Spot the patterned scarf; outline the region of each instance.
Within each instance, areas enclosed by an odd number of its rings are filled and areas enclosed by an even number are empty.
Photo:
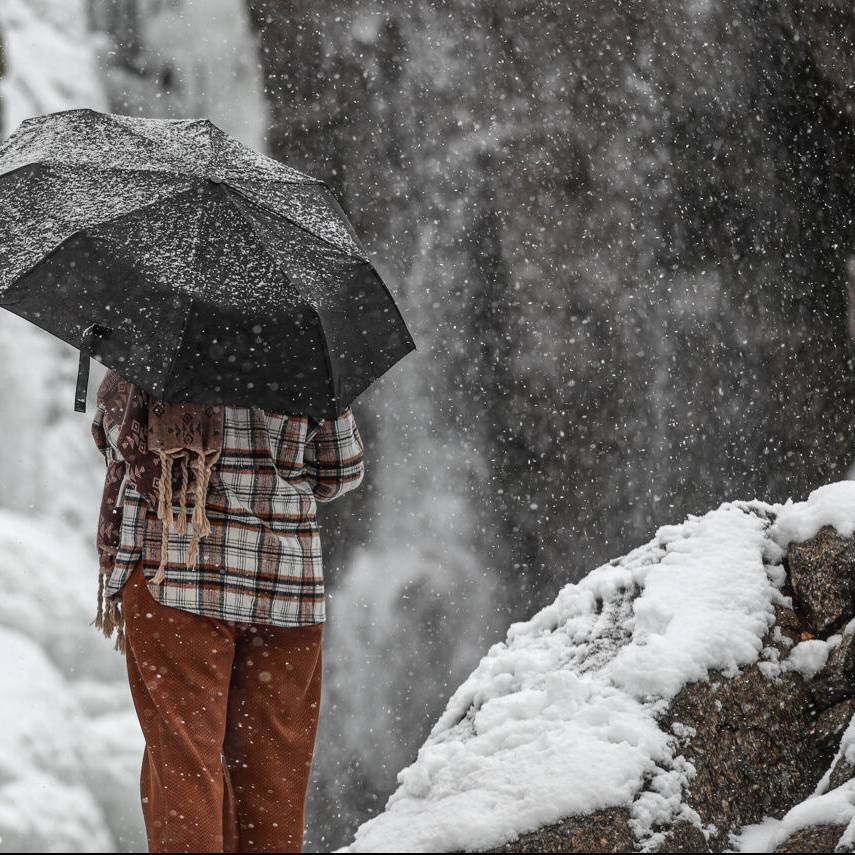
[[[224,407],[163,403],[152,398],[149,394],[114,371],[109,371],[97,391],[97,403],[104,408],[103,424],[93,426],[96,441],[102,448],[107,444],[106,432],[118,425],[116,445],[122,458],[109,462],[102,496],[97,537],[100,571],[98,609],[95,623],[109,638],[114,628],[120,629],[116,647],[123,647],[122,620],[118,604],[112,601],[105,612],[103,594],[105,578],[112,573],[119,544],[122,516],[120,488],[125,479],[136,489],[156,512],[162,523],[160,564],[152,583],[159,584],[164,580],[168,554],[168,540],[171,529],[182,535],[187,531],[188,496],[193,495],[193,504],[190,525],[192,535],[186,558],[188,567],[197,563],[199,540],[211,532],[205,509],[211,470],[221,454],[224,429]],[[176,520],[173,508],[176,500],[180,507]]]

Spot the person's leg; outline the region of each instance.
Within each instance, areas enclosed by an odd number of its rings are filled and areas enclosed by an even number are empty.
[[[139,567],[126,583],[122,596],[125,624],[127,665],[132,697],[146,741],[141,776],[141,792],[150,852],[224,852],[224,773],[222,749],[226,726],[228,694],[235,648],[235,628],[182,610],[160,605],[149,593]]]
[[[323,623],[304,627],[286,628],[264,626],[246,628],[238,637],[230,689],[225,755],[235,796],[241,852],[301,852],[303,840],[304,809],[317,728],[321,695]]]

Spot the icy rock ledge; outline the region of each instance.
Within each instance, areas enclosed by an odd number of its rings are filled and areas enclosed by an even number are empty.
[[[360,826],[348,852],[582,852],[855,851],[855,482],[842,482],[817,489],[806,502],[771,505],[760,502],[733,502],[679,525],[662,527],[651,542],[562,589],[555,601],[527,622],[511,625],[506,642],[494,645],[451,699],[414,763],[399,774],[399,786],[382,813]]]

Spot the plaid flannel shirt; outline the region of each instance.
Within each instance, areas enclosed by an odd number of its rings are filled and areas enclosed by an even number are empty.
[[[140,560],[152,595],[161,604],[227,621],[284,626],[314,625],[325,621],[325,600],[321,549],[316,502],[329,502],[360,485],[364,475],[363,444],[350,407],[338,417],[318,422],[305,415],[275,414],[259,409],[225,406],[223,452],[213,467],[206,508],[212,531],[200,541],[198,566],[188,569],[185,559],[190,536],[170,531],[165,581],[155,587],[150,583],[160,563],[161,523],[154,510],[126,480],[118,496],[123,508],[120,542],[113,571],[105,585],[105,598],[116,597]],[[117,425],[105,430],[107,442],[98,446],[107,461],[122,458],[116,446]],[[93,418],[103,423],[104,411],[99,406]]]

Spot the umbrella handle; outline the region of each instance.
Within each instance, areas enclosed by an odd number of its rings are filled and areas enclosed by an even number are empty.
[[[88,327],[84,332],[81,339],[75,398],[75,412],[86,413],[86,402],[90,367],[89,362],[95,339],[100,338],[112,331],[111,328],[95,323]]]

